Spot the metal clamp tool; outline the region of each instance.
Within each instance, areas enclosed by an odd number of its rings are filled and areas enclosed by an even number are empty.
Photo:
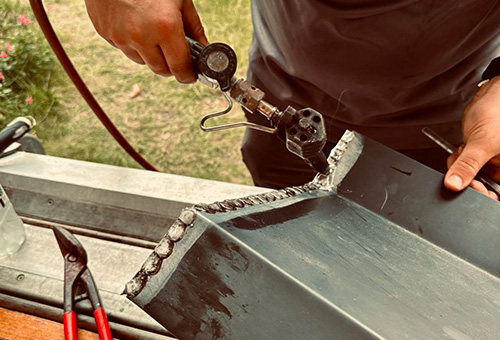
[[[106,314],[102,306],[98,291],[92,275],[87,267],[87,255],[85,250],[82,245],[74,235],[68,231],[60,227],[54,226],[53,230],[57,241],[64,257],[64,315],[63,317],[65,340],[77,340],[77,320],[74,305],[78,302],[85,299],[89,299],[91,303],[100,339],[112,340],[111,332]]]
[[[232,48],[222,43],[213,43],[204,47],[199,43],[187,37],[194,66],[200,82],[212,88],[220,88],[228,104],[224,110],[206,115],[201,119],[200,126],[202,130],[207,132],[223,130],[242,126],[277,135],[286,145],[288,150],[301,158],[318,172],[325,174],[329,173],[329,165],[322,150],[326,143],[326,131],[322,114],[310,108],[297,110],[290,106],[283,111],[263,100],[265,93],[246,80],[234,77],[236,70],[237,60],[236,55]],[[237,102],[252,114],[259,113],[266,117],[270,123],[270,127],[248,122],[241,122],[210,127],[204,125],[208,120],[228,113],[233,107],[232,100]]]

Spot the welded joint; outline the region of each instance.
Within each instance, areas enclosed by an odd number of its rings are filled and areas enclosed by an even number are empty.
[[[174,245],[182,239],[185,233],[187,228],[193,225],[197,216],[197,213],[194,207],[183,209],[179,216],[170,227],[167,233],[160,241],[153,251],[146,260],[139,271],[126,285],[123,293],[127,295],[130,298],[139,294],[145,286],[149,277],[155,275],[160,271],[163,261],[171,255],[174,249]]]
[[[201,203],[188,208],[184,208],[179,216],[173,223],[153,251],[146,260],[139,271],[126,285],[123,293],[130,299],[141,293],[150,277],[155,275],[160,271],[163,261],[167,259],[172,255],[176,243],[182,240],[188,227],[192,227],[198,215],[198,212],[204,212],[210,214],[223,213],[240,209],[249,206],[253,206],[272,202],[292,197],[303,193],[310,192],[320,189],[315,183],[310,182],[302,186],[289,187],[282,189],[235,199],[230,199],[209,204]]]
[[[362,141],[357,138],[354,132],[347,129],[337,144],[332,150],[327,160],[331,169],[328,174],[324,174],[318,173],[312,182],[316,184],[321,190],[330,191],[335,191],[338,185],[352,167],[361,153],[362,149]]]
[[[328,191],[335,190],[337,186],[342,180],[356,161],[362,150],[362,141],[351,131],[347,130],[330,154],[327,160],[331,168],[327,175],[318,174],[313,181],[301,186],[291,187],[241,198],[224,200],[208,204],[202,203],[183,209],[180,215],[170,227],[166,235],[158,244],[152,253],[146,260],[141,269],[126,285],[124,292],[129,299],[138,295],[144,288],[150,276],[156,275],[160,271],[163,261],[171,255],[177,242],[181,241],[185,234],[188,227],[193,225],[199,211],[211,214],[233,211],[249,206],[259,205],[292,197],[304,193],[319,190],[324,190]]]

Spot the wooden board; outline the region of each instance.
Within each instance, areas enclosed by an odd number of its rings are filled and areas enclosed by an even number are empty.
[[[64,340],[64,335],[63,324],[49,320],[26,314],[2,308],[0,308],[0,339],[13,340],[49,339],[56,340]],[[98,334],[84,330],[78,330],[78,340],[98,340],[99,338]]]

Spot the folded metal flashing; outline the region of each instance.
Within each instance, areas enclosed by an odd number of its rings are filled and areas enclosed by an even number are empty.
[[[200,205],[184,211],[134,278],[127,284],[126,291],[130,299],[181,339],[444,339],[500,339],[500,212],[498,203],[470,189],[458,194],[446,191],[442,184],[442,175],[402,155],[356,133],[348,132],[329,157],[333,171],[328,178],[320,177],[305,186],[206,205]]]

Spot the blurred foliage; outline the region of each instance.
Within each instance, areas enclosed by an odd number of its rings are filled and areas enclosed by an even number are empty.
[[[18,1],[6,0],[0,0],[0,117],[0,128],[4,126],[17,116],[31,115],[38,121],[44,120],[51,114],[55,114],[56,98],[51,89],[55,82],[61,81],[61,70],[43,36],[33,17],[30,7]]]
[[[199,123],[202,116],[226,107],[220,92],[200,84],[190,85],[179,84],[172,78],[165,78],[155,75],[147,67],[134,63],[98,35],[89,19],[84,0],[53,0],[44,2],[45,8],[56,33],[73,63],[94,96],[111,119],[130,142],[147,160],[161,171],[169,173],[251,185],[251,179],[241,157],[239,148],[244,129],[227,130],[215,133],[205,133],[200,130]],[[130,167],[140,166],[119,146],[95,116],[60,66],[36,22],[27,0],[0,0],[0,48],[8,57],[0,59],[0,70],[4,78],[0,82],[0,99],[0,128],[15,116],[32,115],[39,121],[35,132],[49,155]],[[234,48],[238,56],[238,77],[245,77],[248,60],[247,51],[251,38],[250,0],[194,0],[210,40],[226,42]],[[236,107],[230,115],[218,118],[218,125],[244,120],[242,110]],[[26,102],[31,96],[32,104]]]
[[[155,75],[147,66],[135,64],[119,50],[113,47],[97,34],[88,16],[84,0],[50,0],[45,6],[52,24],[69,56],[90,90],[114,123],[141,155],[162,172],[236,183],[251,184],[250,176],[241,159],[240,146],[245,129],[235,129],[209,133],[202,132],[199,127],[200,119],[206,114],[223,109],[226,105],[221,93],[199,83],[188,85],[177,83],[173,77],[166,78]],[[67,81],[65,85],[56,87],[55,91],[59,99],[58,111],[69,117],[68,122],[53,130],[50,138],[41,138],[47,153],[57,156],[130,167],[138,167],[137,163],[117,144],[94,115],[71,83]],[[245,77],[248,61],[248,48],[252,34],[250,0],[194,0],[195,4],[201,18],[210,41],[222,41],[233,47],[238,57],[237,77]],[[216,119],[217,124],[225,124],[244,120],[243,111],[236,105],[230,114]],[[141,90],[138,96],[132,95],[134,88]],[[49,129],[46,124],[39,129]]]

